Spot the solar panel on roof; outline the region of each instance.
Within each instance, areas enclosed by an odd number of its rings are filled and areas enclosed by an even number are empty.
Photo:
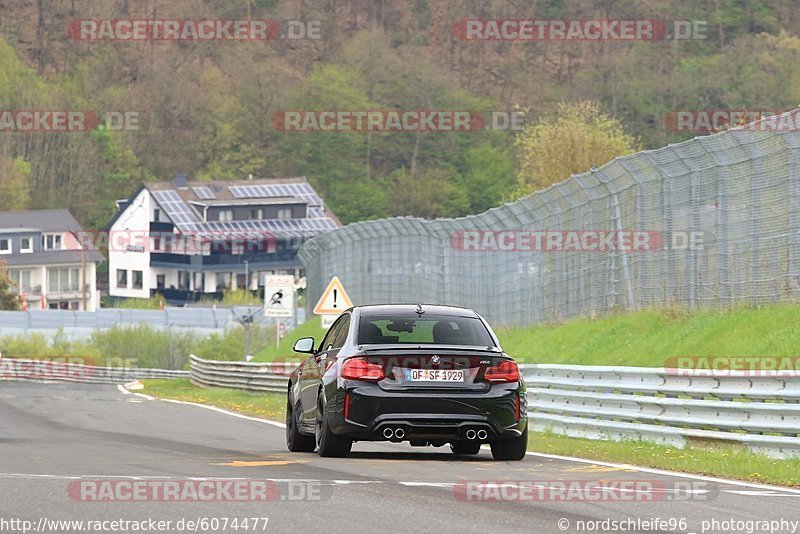
[[[214,199],[216,198],[212,190],[207,186],[198,186],[192,188],[197,197],[201,199]]]

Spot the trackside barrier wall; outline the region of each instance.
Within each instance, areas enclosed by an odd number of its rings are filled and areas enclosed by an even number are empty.
[[[800,457],[800,375],[785,371],[763,372],[758,376],[732,371],[687,372],[673,369],[651,368],[555,365],[520,365],[527,387],[527,409],[531,429],[598,440],[643,440],[683,447],[693,440],[709,440],[743,445],[751,450],[777,457]],[[190,372],[153,369],[99,367],[35,360],[0,358],[0,379],[24,379],[108,383],[123,383],[137,379],[189,377],[194,385],[226,387],[254,392],[286,392],[288,377],[297,362],[261,363],[206,360],[190,355]]]
[[[752,450],[777,457],[800,456],[800,375],[792,371],[765,371],[757,374],[738,371],[694,371],[654,368],[553,365],[527,365],[523,372],[527,386],[529,422],[533,430],[549,431],[574,437],[607,440],[639,439],[683,447],[692,440],[709,440],[740,444]]]
[[[180,378],[189,376],[189,371],[174,370],[116,367],[99,367],[59,361],[12,358],[0,358],[0,380],[21,380],[54,381],[113,384],[122,384],[140,379],[161,378]]]
[[[471,307],[497,325],[526,325],[584,315],[601,315],[620,308],[630,310],[678,304],[690,308],[725,306],[788,300],[800,297],[800,129],[778,130],[749,126],[619,158],[597,168],[516,201],[470,217],[430,220],[402,217],[351,224],[307,241],[298,252],[307,272],[307,303],[313,306],[334,274],[339,277],[354,304],[436,303]],[[541,251],[514,245],[514,236],[535,231],[587,231],[607,232],[626,231],[652,232],[658,237],[651,251]],[[507,232],[512,250],[484,247],[467,251],[458,237],[475,232]],[[800,117],[797,109],[786,116],[795,125]]]
[[[609,440],[639,439],[683,447],[694,438],[740,444],[752,450],[778,457],[800,455],[800,378],[797,373],[787,372],[766,373],[762,376],[748,376],[740,372],[692,372],[655,368],[575,366],[562,365],[520,365],[528,390],[527,402],[530,426],[533,430],[550,431],[575,437]],[[241,389],[254,392],[271,391],[282,393],[286,391],[289,373],[296,367],[297,363],[255,363],[210,361],[191,356],[191,378],[193,383]]]

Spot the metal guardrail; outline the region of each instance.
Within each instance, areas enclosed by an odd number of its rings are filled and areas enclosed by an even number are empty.
[[[775,372],[752,376],[742,372],[692,372],[652,368],[553,365],[520,365],[528,390],[529,421],[533,430],[554,432],[574,437],[607,440],[643,440],[683,447],[693,439],[742,444],[752,450],[779,457],[800,455],[800,377],[797,373]],[[227,387],[256,392],[285,392],[287,377],[297,363],[265,363],[225,362],[206,360],[191,355],[191,381],[197,385]]]
[[[297,363],[265,363],[205,360],[190,354],[190,379],[193,384],[200,386],[213,386],[233,388],[254,392],[275,392],[284,393],[287,389],[288,374],[296,367]]]
[[[161,378],[177,378],[189,376],[189,371],[175,370],[94,366],[50,360],[7,358],[0,357],[0,380],[19,380],[60,381],[93,383],[122,384],[140,379]]]
[[[683,371],[653,368],[553,365],[520,365],[528,389],[527,404],[531,429],[599,440],[642,440],[684,447],[693,439],[741,444],[754,451],[777,457],[800,456],[800,377],[798,373],[778,371],[753,374],[731,371]],[[101,383],[123,383],[137,379],[189,377],[194,385],[224,387],[256,392],[285,392],[288,376],[298,362],[263,363],[207,360],[190,354],[190,371],[93,366],[44,360],[0,358],[0,380],[50,380]]]
[[[800,456],[800,376],[795,372],[695,371],[655,368],[554,365],[522,365],[528,392],[529,421],[533,430],[549,431],[574,437],[611,440],[638,439],[685,447],[691,440],[709,440],[742,444],[750,449],[778,457]]]
[[[233,308],[189,307],[168,307],[163,310],[150,310],[111,308],[102,308],[94,312],[59,310],[0,311],[0,336],[20,334],[26,335],[32,332],[51,333],[61,330],[69,339],[77,339],[89,337],[95,330],[121,326],[131,326],[142,324],[161,329],[191,329],[199,334],[222,333],[239,325],[236,319],[238,315],[249,315],[261,306],[238,306]],[[288,332],[306,320],[306,309],[297,309],[295,317],[283,318],[270,318],[260,315],[256,316],[257,322],[265,325],[283,321]]]

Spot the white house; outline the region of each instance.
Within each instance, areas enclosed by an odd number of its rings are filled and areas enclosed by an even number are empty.
[[[94,311],[99,305],[99,295],[96,288],[96,264],[103,261],[103,256],[80,237],[83,233],[78,223],[67,210],[61,209],[0,212],[0,269],[6,270],[14,286],[12,290],[19,294],[24,306],[28,309],[54,309]]]
[[[205,294],[218,296],[226,289],[246,288],[254,291],[263,286],[265,274],[292,274],[300,278],[302,267],[297,257],[297,250],[305,240],[341,226],[338,221],[304,177],[294,178],[209,182],[190,181],[183,175],[177,175],[169,182],[143,184],[128,200],[118,201],[119,211],[109,225],[109,294],[117,297],[148,298],[157,292],[174,303],[194,300]]]

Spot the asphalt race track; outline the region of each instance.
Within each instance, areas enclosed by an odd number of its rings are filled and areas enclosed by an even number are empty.
[[[719,528],[705,532],[746,532],[729,528],[735,520],[741,527],[770,519],[779,529],[755,532],[792,532],[787,522],[800,520],[800,491],[700,479],[534,455],[521,462],[494,462],[486,449],[476,457],[456,457],[446,448],[414,448],[404,445],[356,443],[350,458],[332,459],[286,451],[283,426],[234,416],[191,405],[146,399],[111,386],[17,382],[0,382],[0,532],[22,532],[22,526],[41,532],[81,532],[85,528],[51,523],[66,520],[106,521],[104,532],[132,532],[110,521],[160,520],[185,523],[165,532],[368,532],[372,533],[467,532],[702,532],[703,521],[717,520]],[[230,481],[255,487],[254,481],[269,481],[268,498],[228,499],[224,491],[213,501],[165,500],[120,491],[133,483],[174,481],[190,485],[209,480]],[[600,493],[624,498],[587,499],[585,494],[560,494],[563,498],[532,498],[519,492],[491,493],[486,482],[499,480],[532,484],[583,482],[582,488],[607,480],[639,489]],[[629,521],[613,530],[608,520]],[[246,526],[243,518],[260,518]],[[103,493],[111,487],[121,493]],[[197,522],[187,529],[186,521]]]

